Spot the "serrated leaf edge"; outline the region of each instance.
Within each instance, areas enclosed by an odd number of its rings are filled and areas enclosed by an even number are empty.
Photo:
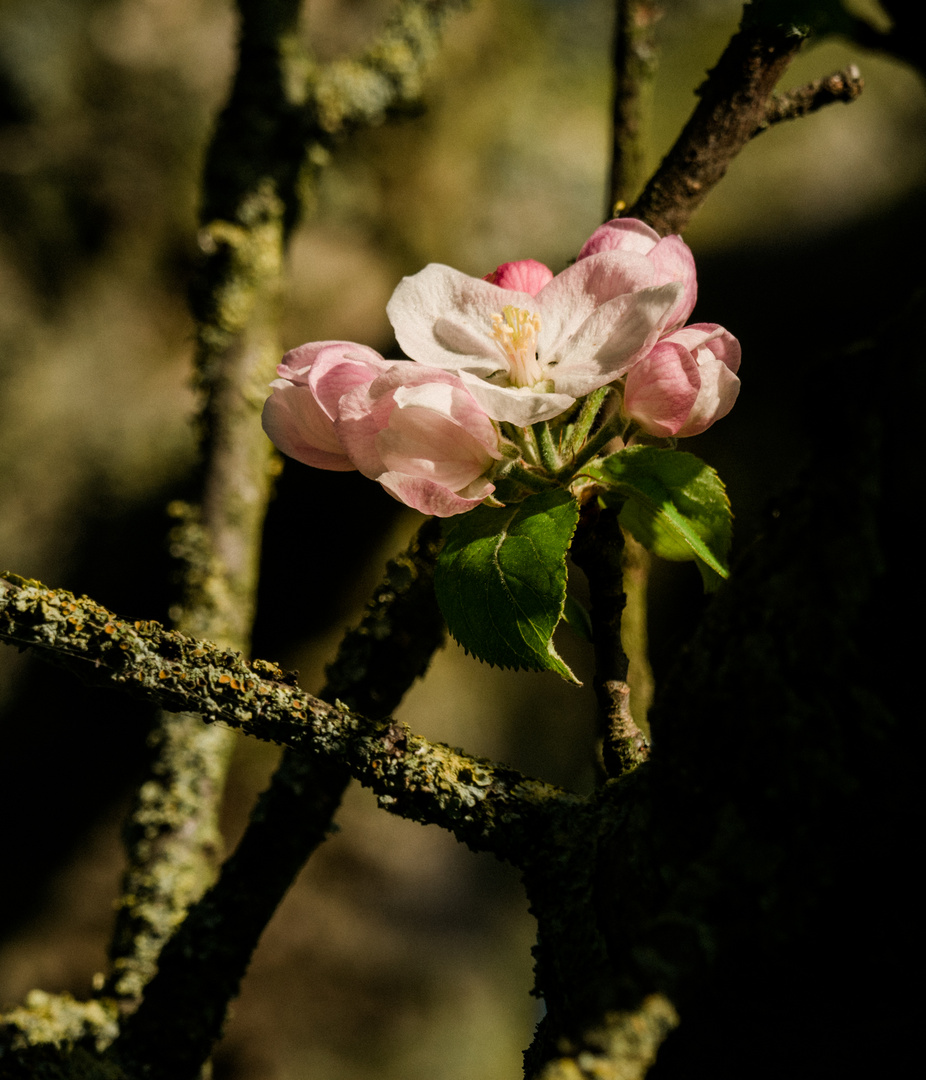
[[[466,655],[472,655],[480,662],[502,670],[553,671],[566,680],[578,685],[582,685],[580,681],[557,653],[553,645],[552,634],[563,618],[568,583],[564,581],[563,594],[555,622],[549,638],[544,641],[544,636],[538,632],[532,619],[526,620],[534,631],[535,637],[544,642],[546,653],[551,663],[544,666],[539,660],[535,666],[522,663],[510,664],[483,658],[463,642],[454,631],[444,612],[444,616],[450,636],[463,648]],[[509,596],[509,600],[514,604],[514,599],[506,582],[499,561],[498,554],[509,533],[510,526],[520,512],[521,504],[513,504],[508,508],[512,511],[508,517],[492,554],[492,561],[496,569],[499,581]],[[568,570],[565,565],[565,559],[571,545],[578,523],[577,513],[563,555],[564,571],[568,576]],[[532,655],[540,657],[543,650],[531,648]],[[569,501],[574,504],[576,500],[572,496]],[[504,639],[505,635],[500,633],[499,637]],[[470,625],[467,616],[466,623]],[[571,504],[567,502],[563,506]]]
[[[605,461],[598,466],[587,469],[587,474],[600,484],[612,490],[633,498],[655,513],[662,512],[668,522],[673,527],[672,532],[687,545],[698,559],[724,579],[729,578],[729,570],[710,549],[702,539],[695,533],[693,538],[687,534],[676,519],[687,521],[673,503],[658,503],[643,491],[628,482],[610,479],[604,472]],[[670,453],[682,454],[696,460],[716,478],[721,488],[728,509],[729,503],[725,487],[716,472],[695,456],[685,451],[666,451]],[[645,544],[641,537],[634,537],[639,541]],[[661,484],[661,478],[653,477]],[[620,456],[620,452],[614,456]]]

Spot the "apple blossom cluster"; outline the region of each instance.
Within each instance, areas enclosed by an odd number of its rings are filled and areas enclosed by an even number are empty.
[[[684,437],[700,433],[730,410],[739,390],[740,344],[723,327],[708,323],[685,324],[694,307],[697,289],[693,254],[679,236],[664,237],[635,219],[614,219],[597,229],[582,248],[576,262],[557,275],[534,259],[505,263],[481,280],[436,263],[400,282],[386,308],[399,345],[410,359],[391,361],[364,345],[340,341],[313,342],[286,353],[263,411],[263,428],[282,453],[319,469],[362,471],[402,502],[427,514],[448,517],[468,511],[493,496],[500,479],[518,467],[567,486],[575,477],[568,460],[580,461],[574,433],[581,401],[601,405],[606,387],[617,391],[625,429],[660,437]],[[538,448],[538,437],[559,447],[555,470]],[[585,438],[593,417],[578,426]]]

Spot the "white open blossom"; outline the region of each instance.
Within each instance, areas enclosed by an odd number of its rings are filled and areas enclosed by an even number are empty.
[[[432,264],[400,282],[386,308],[402,350],[416,362],[456,372],[490,417],[522,426],[553,418],[570,408],[575,400],[621,377],[657,342],[685,290],[681,282],[660,281],[654,261],[639,252],[618,250],[589,255],[554,277],[539,263],[506,264],[521,271],[507,276],[513,283],[539,286],[536,293],[469,276],[447,266]],[[492,276],[502,281],[501,268]]]

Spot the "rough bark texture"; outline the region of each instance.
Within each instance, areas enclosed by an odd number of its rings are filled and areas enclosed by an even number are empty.
[[[546,1068],[534,1067],[539,1077],[639,1077],[666,1080],[894,1075],[914,1058],[914,1002],[905,992],[905,948],[919,924],[909,856],[915,826],[916,756],[911,747],[915,666],[908,634],[896,624],[910,579],[903,536],[891,523],[912,438],[893,431],[888,393],[859,399],[853,389],[888,357],[913,355],[897,334],[849,358],[838,357],[822,383],[828,404],[860,437],[838,455],[822,444],[797,486],[769,517],[767,533],[735,568],[651,711],[654,756],[614,789],[625,805],[612,833],[599,839],[596,886],[598,925],[607,945],[612,982],[596,1019],[545,1041]],[[670,1002],[680,1021],[676,1027],[664,1006],[655,1010],[667,1039],[650,1071],[638,1041],[651,1029],[653,1002]],[[896,376],[913,401],[923,392],[923,374],[908,363]],[[899,324],[918,325],[912,310]]]
[[[175,1078],[187,1074],[194,1076],[221,1033],[228,1005],[237,992],[263,930],[303,865],[328,835],[350,777],[348,770],[317,755],[286,751],[269,787],[261,795],[238,847],[222,866],[216,883],[196,905],[160,955],[157,973],[147,986],[143,1003],[125,1025],[114,1053],[122,1060],[146,1063],[149,1077]],[[399,702],[413,681],[422,675],[445,634],[431,585],[439,523],[435,519],[426,524],[407,551],[390,562],[360,625],[346,635],[330,668],[323,697],[366,712],[373,719],[384,719]],[[161,1034],[179,1013],[196,1019],[165,1042]]]
[[[679,137],[642,193],[625,215],[645,220],[662,235],[682,232],[693,214],[720,180],[737,154],[766,123],[767,106],[775,86],[800,48],[805,35],[786,26],[749,23],[745,23],[731,41],[699,92],[699,103]]]

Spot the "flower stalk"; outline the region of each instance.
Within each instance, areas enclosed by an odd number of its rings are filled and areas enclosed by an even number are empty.
[[[583,402],[578,417],[569,432],[568,445],[568,456],[574,456],[584,445],[604,403],[611,389],[608,385],[600,388],[589,395]]]
[[[536,438],[540,453],[541,463],[548,473],[555,475],[559,470],[561,464],[559,452],[554,442],[549,423],[545,421],[541,421],[531,426]]]
[[[603,423],[600,427],[584,445],[579,453],[559,471],[558,477],[565,480],[573,478],[601,452],[609,443],[618,438],[626,442],[630,436],[631,425],[620,411]]]

